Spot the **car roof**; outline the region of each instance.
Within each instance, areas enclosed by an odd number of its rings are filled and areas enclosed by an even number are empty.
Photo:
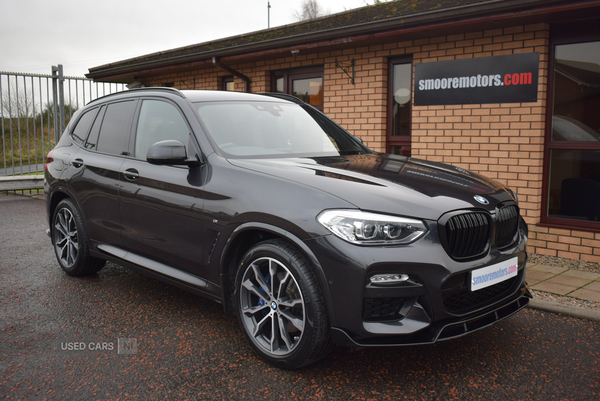
[[[90,104],[102,101],[108,98],[129,97],[142,96],[154,94],[169,94],[179,96],[187,99],[192,102],[236,101],[264,101],[286,103],[292,103],[287,100],[277,97],[267,96],[259,94],[229,91],[205,90],[179,90],[174,88],[164,87],[147,87],[145,88],[139,88],[113,93],[93,100],[87,104]]]
[[[182,94],[189,100],[192,102],[202,102],[206,101],[210,102],[215,101],[272,101],[276,102],[289,103],[288,101],[267,96],[260,94],[246,93],[242,92],[226,91],[195,90],[181,90]]]

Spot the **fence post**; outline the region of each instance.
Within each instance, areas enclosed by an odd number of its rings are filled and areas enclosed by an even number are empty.
[[[58,143],[61,135],[65,128],[64,92],[64,84],[63,67],[60,63],[58,66],[52,66],[53,92],[53,103],[54,125],[55,143]]]

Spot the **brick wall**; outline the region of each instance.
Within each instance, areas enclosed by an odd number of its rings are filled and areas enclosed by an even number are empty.
[[[548,73],[549,27],[544,23],[407,41],[390,41],[384,44],[318,53],[302,50],[299,55],[249,63],[225,63],[251,78],[251,92],[270,91],[270,71],[318,65],[324,65],[324,111],[353,134],[361,137],[367,146],[378,151],[386,151],[386,141],[388,74],[388,59],[412,54],[414,64],[438,61],[534,52],[540,52],[540,65],[538,87],[538,101],[534,103],[434,106],[412,107],[412,155],[420,158],[449,163],[492,178],[511,187],[519,196],[521,210],[530,230],[529,251],[540,254],[600,262],[600,233],[595,233],[539,227],[542,194],[543,152]],[[179,89],[221,89],[221,77],[229,74],[207,63],[205,67],[195,71],[160,75],[143,81],[148,86],[160,86],[172,81]],[[340,68],[335,67],[335,59],[342,63],[348,63],[354,58],[356,77],[354,86]],[[243,91],[243,81],[235,77],[236,90]]]

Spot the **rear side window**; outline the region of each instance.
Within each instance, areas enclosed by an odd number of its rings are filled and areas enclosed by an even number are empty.
[[[128,142],[132,117],[136,103],[133,99],[132,101],[127,101],[109,104],[107,107],[102,123],[96,146],[98,151],[120,155],[126,150],[125,147]]]
[[[77,124],[72,132],[71,136],[74,141],[79,144],[83,146],[86,140],[91,126],[98,111],[98,107],[84,113],[77,123]]]

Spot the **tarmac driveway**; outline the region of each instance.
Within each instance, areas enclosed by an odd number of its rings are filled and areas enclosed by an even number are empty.
[[[224,315],[221,306],[113,264],[109,265],[97,275],[82,279],[69,277],[60,270],[45,232],[47,227],[43,201],[22,197],[0,195],[0,396],[9,399],[288,399],[460,399],[563,399],[586,400],[600,399],[600,324],[533,310],[525,310],[495,326],[459,339],[426,346],[370,349],[354,352],[339,347],[325,360],[297,371],[285,371],[274,368],[255,357],[239,331],[234,317]]]

